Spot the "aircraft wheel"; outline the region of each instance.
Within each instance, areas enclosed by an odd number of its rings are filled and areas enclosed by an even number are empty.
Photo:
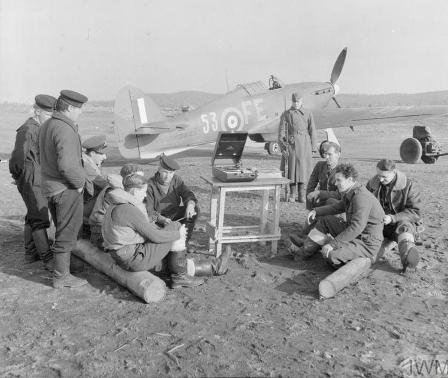
[[[267,143],[266,143],[265,147],[269,154],[270,155],[278,154],[280,152],[280,148],[278,142],[269,142]]]
[[[422,156],[421,159],[425,164],[432,164],[436,163],[436,162],[438,158],[439,157],[429,156]]]
[[[400,156],[404,163],[413,164],[417,163],[420,158],[422,158],[422,147],[419,141],[415,138],[406,138],[402,143],[400,147]]]

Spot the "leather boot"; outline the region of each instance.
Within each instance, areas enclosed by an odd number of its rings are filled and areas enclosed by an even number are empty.
[[[228,270],[228,263],[231,256],[231,248],[226,248],[226,250],[221,254],[219,258],[215,258],[211,261],[195,262],[189,258],[187,261],[187,271],[188,275],[193,276],[217,276],[226,274]]]
[[[51,250],[46,229],[33,230],[32,235],[38,254],[40,258],[43,262],[45,269],[50,270],[51,265],[50,262],[53,258],[53,254]]]
[[[289,197],[288,202],[294,202],[296,201],[297,191],[297,185],[295,184],[290,184],[290,186]]]
[[[54,256],[53,282],[53,287],[58,289],[66,287],[73,288],[80,287],[87,284],[86,280],[78,278],[70,274],[70,259],[71,253],[56,253]]]
[[[319,250],[321,247],[321,245],[315,242],[308,237],[303,241],[303,246],[299,248],[291,249],[290,250],[294,256],[295,259],[299,257],[305,258],[306,259],[310,258],[316,254]]]
[[[305,183],[299,183],[297,184],[298,188],[298,202],[303,203],[307,202],[306,201],[306,198]]]
[[[25,223],[24,232],[24,236],[25,258],[25,262],[27,263],[31,263],[35,262],[39,260],[39,256],[33,239],[31,226],[30,225]]]
[[[403,268],[403,273],[406,272],[407,268],[416,269],[417,265],[419,261],[419,252],[413,241],[407,240],[401,240],[398,244],[398,249]]]
[[[187,265],[185,254],[186,256],[186,251],[170,251],[167,257],[168,264],[168,268],[171,274],[171,288],[174,289],[182,287],[194,287],[202,285],[205,282],[201,279],[193,277],[187,275]]]
[[[293,234],[290,235],[290,240],[294,245],[298,247],[302,247],[304,243],[305,238],[303,238],[297,235]]]

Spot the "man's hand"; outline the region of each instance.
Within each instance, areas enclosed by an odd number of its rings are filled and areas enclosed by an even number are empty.
[[[319,197],[320,191],[316,189],[312,192],[311,192],[307,195],[307,199],[310,201],[317,200]]]
[[[384,224],[387,225],[391,223],[392,221],[392,217],[389,215],[385,215],[383,219]]]
[[[329,254],[334,248],[329,244],[325,244],[322,248],[321,251],[322,255],[326,258],[328,258]]]
[[[160,217],[162,218],[158,221],[164,225],[167,225],[171,223],[172,222],[171,219],[170,219],[166,217]]]
[[[84,187],[81,187],[76,189],[78,193],[82,193],[84,189]]]
[[[195,203],[193,201],[189,201],[186,207],[185,215],[186,219],[191,219],[192,217],[196,215],[195,207]]]
[[[314,222],[316,218],[316,214],[317,215],[315,210],[311,210],[308,214],[307,217],[307,222],[309,225],[313,223],[311,222]]]

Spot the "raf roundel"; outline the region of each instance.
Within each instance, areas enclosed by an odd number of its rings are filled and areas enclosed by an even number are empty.
[[[221,124],[224,132],[225,131],[238,131],[242,129],[244,122],[243,114],[242,113],[239,109],[235,108],[227,108],[223,110],[221,118]]]

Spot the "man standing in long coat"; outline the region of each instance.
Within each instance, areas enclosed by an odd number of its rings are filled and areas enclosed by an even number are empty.
[[[303,108],[303,99],[300,93],[296,92],[292,94],[292,106],[282,114],[279,127],[279,142],[283,153],[281,170],[285,171],[285,176],[292,181],[290,184],[290,189],[289,202],[295,202],[298,192],[298,201],[304,203],[306,199],[305,194],[306,184],[310,176],[312,169],[312,153],[317,150],[316,131],[313,117],[311,112]],[[287,162],[287,170],[284,164]]]

